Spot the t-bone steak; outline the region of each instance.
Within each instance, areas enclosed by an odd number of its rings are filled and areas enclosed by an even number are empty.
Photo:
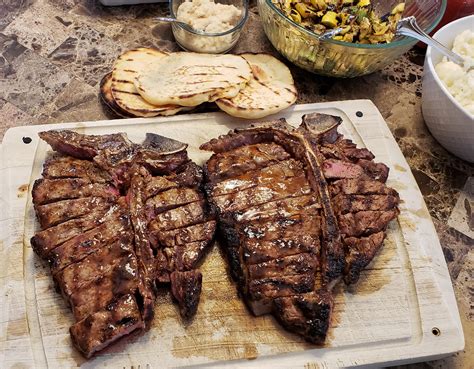
[[[38,134],[56,151],[45,162],[41,179],[35,181],[32,192],[33,203],[41,229],[31,239],[33,250],[42,258],[48,261],[56,287],[71,307],[76,322],[70,329],[72,340],[83,356],[88,357],[131,332],[148,328],[154,316],[154,305],[158,284],[169,283],[183,319],[191,319],[196,312],[201,290],[202,276],[196,267],[213,240],[216,223],[201,189],[203,177],[201,168],[189,159],[186,151],[187,145],[155,134],[147,134],[146,140],[140,145],[131,142],[125,134],[87,135],[65,130],[53,130]]]
[[[322,114],[311,114],[303,117],[303,122],[297,130],[282,120],[259,124],[242,129],[238,129],[202,145],[201,149],[215,152],[205,165],[206,192],[218,218],[219,230],[230,267],[230,272],[250,310],[256,315],[271,313],[289,330],[304,336],[310,342],[321,343],[325,340],[330,321],[333,304],[332,287],[341,278],[348,284],[356,282],[362,269],[368,265],[382,245],[388,223],[398,215],[399,196],[396,191],[386,186],[388,168],[383,164],[374,162],[372,153],[364,148],[359,148],[336,131],[341,118]]]

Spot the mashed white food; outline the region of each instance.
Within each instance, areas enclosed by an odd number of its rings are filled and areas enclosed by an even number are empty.
[[[216,3],[212,0],[192,0],[183,2],[178,8],[177,13],[177,19],[186,23],[196,30],[207,33],[220,33],[230,30],[236,26],[242,17],[242,10],[232,5]],[[234,41],[236,41],[235,36],[231,34],[222,36],[202,36],[190,34],[187,32],[180,32],[178,41],[187,49],[204,52],[224,52],[233,46]]]
[[[466,30],[455,38],[452,50],[463,57],[466,62],[464,68],[461,66],[444,58],[443,61],[436,65],[435,69],[439,77],[452,95],[470,114],[474,116],[474,31]]]
[[[177,13],[177,19],[188,24],[197,30],[208,33],[218,33],[227,31],[236,26],[242,16],[242,11],[233,5],[229,5],[216,3],[212,0],[194,0],[192,1],[186,1],[179,6]]]

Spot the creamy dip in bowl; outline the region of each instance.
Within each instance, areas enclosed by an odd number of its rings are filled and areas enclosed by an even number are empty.
[[[183,49],[196,52],[207,53],[224,53],[230,50],[237,42],[244,24],[248,16],[247,4],[247,0],[170,0],[170,6],[171,16],[176,18],[180,21],[187,23],[193,30],[184,28],[178,24],[172,24],[173,33],[177,42]]]

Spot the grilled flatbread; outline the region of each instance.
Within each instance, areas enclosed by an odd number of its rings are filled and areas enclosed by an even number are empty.
[[[112,73],[112,82],[111,90],[114,101],[120,108],[134,116],[141,117],[148,117],[173,115],[184,109],[175,105],[154,105],[147,102],[142,98],[136,89],[134,82],[140,72],[159,62],[163,58],[168,55],[155,49],[143,48],[139,48],[128,51],[123,54],[116,60]]]
[[[274,114],[290,106],[296,102],[297,97],[297,93],[291,73],[287,67],[277,59],[270,55],[266,54],[242,54],[241,56],[247,60],[251,67],[253,76],[247,85],[235,97],[216,100],[216,103],[222,110],[233,116],[250,119],[255,119],[264,117],[268,115]]]
[[[117,104],[113,98],[111,90],[112,82],[112,73],[107,73],[102,79],[100,85],[100,97],[102,101],[112,112],[118,116],[125,118],[133,117],[132,115],[121,109]]]
[[[150,103],[158,105],[171,104],[186,106],[195,106],[205,102],[211,102],[221,98],[231,98],[237,95],[241,88],[245,86],[251,77],[251,69],[246,60],[236,55],[219,55],[179,52],[161,58],[147,68],[142,69],[137,79],[136,87],[141,96]]]

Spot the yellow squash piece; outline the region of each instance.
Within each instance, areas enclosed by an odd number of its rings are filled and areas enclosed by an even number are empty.
[[[321,23],[325,26],[329,28],[335,28],[338,24],[337,18],[337,14],[335,12],[329,11],[322,17]]]
[[[345,26],[347,27],[343,27],[341,32],[340,33],[341,35],[345,35],[346,34],[351,30],[351,26]]]
[[[300,14],[294,9],[292,9],[290,15],[291,19],[295,22],[300,24],[302,19]]]
[[[296,11],[300,14],[302,18],[306,18],[310,16],[310,12],[307,7],[304,3],[297,3],[295,6]]]

